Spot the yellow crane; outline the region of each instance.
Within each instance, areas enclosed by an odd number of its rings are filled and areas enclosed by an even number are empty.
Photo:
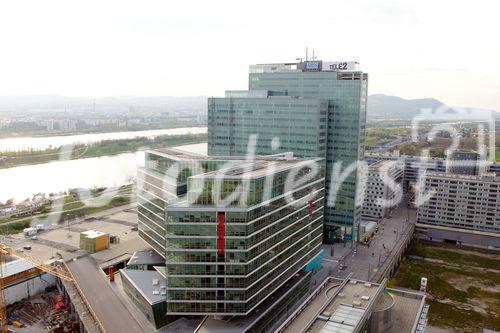
[[[16,250],[4,244],[0,244],[0,274],[2,277],[0,280],[0,333],[8,333],[8,322],[4,291],[3,278],[3,271],[2,267],[3,263],[3,255],[9,255],[30,262],[38,269],[45,272],[53,275],[59,278],[71,282],[75,281],[63,262],[55,262],[51,264],[48,264],[35,257],[25,253],[16,251]]]

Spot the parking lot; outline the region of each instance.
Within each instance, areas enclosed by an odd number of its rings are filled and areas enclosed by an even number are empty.
[[[24,252],[29,253],[41,260],[47,260],[56,257],[61,256],[66,260],[80,256],[84,253],[79,250],[79,242],[80,232],[95,229],[118,237],[121,242],[125,242],[138,237],[137,228],[137,220],[135,207],[131,205],[116,208],[90,216],[82,220],[76,220],[68,224],[55,225],[37,233],[36,237],[26,236],[22,233],[7,236],[3,236],[2,242],[6,245]],[[23,247],[31,247],[30,251]],[[114,247],[113,243],[110,248]]]

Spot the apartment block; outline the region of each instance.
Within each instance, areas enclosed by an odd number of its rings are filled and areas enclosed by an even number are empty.
[[[384,161],[382,160],[369,166],[366,181],[366,185],[363,204],[362,216],[363,220],[373,221],[377,222],[384,218],[388,217],[393,206],[392,202],[403,194],[402,183],[404,171],[403,164],[396,161]]]
[[[447,151],[446,158],[447,156],[446,165],[446,172],[449,173],[459,174],[466,175],[475,175],[479,174],[479,167],[480,155],[476,152],[472,151],[456,150]]]
[[[424,224],[442,226],[446,227],[494,233],[500,233],[500,178],[491,173],[477,176],[427,172],[418,185],[420,189],[419,195],[422,199],[427,193],[431,197],[418,207],[417,223]]]

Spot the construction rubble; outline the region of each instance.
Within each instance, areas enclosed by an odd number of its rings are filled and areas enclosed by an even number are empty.
[[[80,327],[77,316],[73,312],[70,306],[63,301],[63,296],[56,291],[49,291],[37,296],[17,302],[7,307],[9,331],[14,332],[35,332],[35,326],[44,331],[42,332],[65,333],[73,332],[76,333],[80,332]]]

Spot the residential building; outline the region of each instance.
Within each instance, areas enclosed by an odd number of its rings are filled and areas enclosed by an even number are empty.
[[[419,196],[421,200],[427,195],[431,197],[418,206],[417,222],[420,224],[431,225],[493,233],[500,233],[500,178],[493,174],[485,174],[477,176],[442,173],[426,172],[425,176],[421,178],[419,188]]]
[[[446,165],[446,172],[449,173],[467,175],[475,175],[479,174],[479,169],[480,155],[476,152],[472,151],[456,150],[447,151],[446,158],[447,156]]]
[[[365,130],[368,75],[358,70],[358,64],[354,62],[327,62],[314,60],[287,63],[250,65],[249,91],[245,93],[241,92],[228,92],[225,98],[208,100],[208,122],[209,154],[237,154],[246,153],[245,147],[254,133],[260,139],[255,150],[255,154],[266,154],[270,152],[291,151],[298,156],[310,157],[315,155],[326,159],[326,183],[327,197],[331,196],[333,201],[325,206],[324,242],[329,243],[340,237],[356,240],[361,213],[360,194],[357,190],[358,183],[357,162],[363,159]],[[340,171],[351,170],[345,178],[332,174],[336,163],[340,164]],[[281,149],[276,144],[275,137],[279,139]]]
[[[446,172],[446,160],[442,158],[426,157],[419,156],[401,155],[400,156],[398,151],[391,153],[365,153],[365,161],[370,165],[379,161],[387,160],[398,161],[404,164],[403,185],[403,189],[407,192],[413,185],[417,183],[420,177],[425,171],[438,172],[442,173]]]
[[[449,159],[433,157],[412,156],[408,155],[400,155],[398,151],[391,153],[373,153],[367,152],[365,155],[365,160],[369,165],[381,160],[398,160],[404,162],[404,188],[407,188],[408,184],[417,182],[420,174],[422,174],[426,171],[442,173],[446,172],[450,173],[465,174],[460,171],[460,167],[455,173],[456,168],[449,164]],[[478,160],[477,153],[473,152],[467,152],[468,160],[467,164],[470,166],[471,161],[477,161],[477,169],[472,173],[472,168],[466,168],[472,174],[493,173],[500,177],[500,164],[493,161]],[[463,159],[467,161],[467,157]]]
[[[362,216],[363,220],[373,221],[377,222],[384,218],[389,217],[390,211],[397,203],[394,201],[402,196],[402,181],[404,172],[403,169],[403,164],[396,161],[383,161],[383,160],[373,164],[368,167],[368,172],[366,180],[366,185],[363,204]]]
[[[495,173],[497,177],[500,177],[500,163],[490,162],[486,169],[487,171],[487,173]]]

